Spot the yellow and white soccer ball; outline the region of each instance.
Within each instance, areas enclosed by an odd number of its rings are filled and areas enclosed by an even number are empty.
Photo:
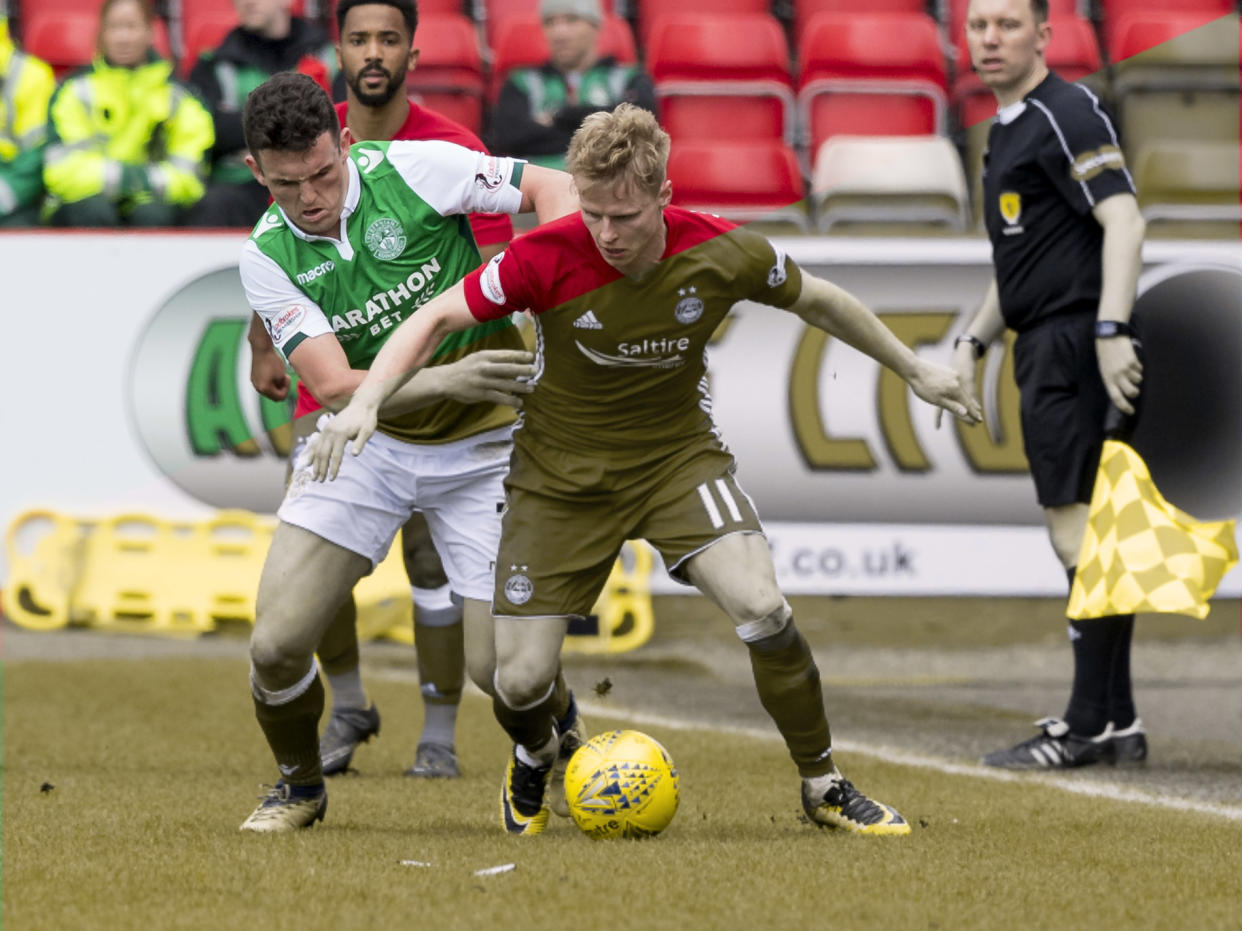
[[[615,730],[592,737],[578,749],[568,763],[564,784],[569,809],[578,827],[594,839],[619,837],[640,838],[656,835],[670,824],[679,804],[679,779],[671,757],[661,744],[646,734],[633,730]]]

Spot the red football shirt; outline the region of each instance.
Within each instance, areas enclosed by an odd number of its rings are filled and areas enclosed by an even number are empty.
[[[451,142],[475,151],[486,152],[486,147],[476,135],[464,126],[434,111],[411,102],[407,119],[394,135],[392,140],[439,140]],[[476,243],[480,247],[508,242],[514,236],[511,218],[506,214],[471,214],[469,220]],[[299,380],[294,417],[297,418],[322,408]],[[342,124],[346,124],[348,103],[342,102],[335,105]]]

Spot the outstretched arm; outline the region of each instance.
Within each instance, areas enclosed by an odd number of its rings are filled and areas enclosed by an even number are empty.
[[[311,453],[313,475],[316,480],[335,479],[346,445],[353,439],[351,452],[357,456],[375,430],[380,414],[393,411],[400,405],[407,390],[403,388],[430,360],[435,349],[448,334],[469,328],[477,322],[467,306],[463,284],[458,282],[402,322],[387,340],[349,401],[318,435]]]
[[[539,223],[545,223],[579,210],[578,198],[572,184],[572,176],[565,172],[525,163],[519,186],[522,193],[521,212],[535,211]]]
[[[983,415],[977,399],[963,391],[953,370],[921,359],[903,343],[857,298],[830,282],[804,273],[801,295],[789,309],[810,325],[829,333],[870,356],[902,377],[924,401],[945,409],[969,423],[978,423]]]

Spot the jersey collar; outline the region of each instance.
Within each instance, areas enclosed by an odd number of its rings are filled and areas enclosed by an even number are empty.
[[[996,120],[1003,125],[1008,125],[1018,118],[1027,108],[1027,103],[1025,99],[1008,105],[998,110]]]

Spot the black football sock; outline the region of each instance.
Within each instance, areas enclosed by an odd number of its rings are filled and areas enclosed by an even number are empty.
[[[286,689],[273,691],[260,687],[251,672],[251,683],[256,717],[278,764],[283,782],[291,786],[310,786],[322,784],[323,778],[318,743],[318,724],[324,708],[325,690],[318,674],[318,665],[312,662],[309,673],[294,685]]]
[[[801,775],[807,777],[825,775],[834,771],[829,727],[824,708],[820,677],[807,642],[791,619],[778,634],[747,642],[755,682],[761,702],[777,726]]]
[[[1135,618],[1133,614],[1115,616],[1118,623],[1118,632],[1114,643],[1109,686],[1109,718],[1117,730],[1123,730],[1132,725],[1137,716],[1131,677],[1131,649]]]

